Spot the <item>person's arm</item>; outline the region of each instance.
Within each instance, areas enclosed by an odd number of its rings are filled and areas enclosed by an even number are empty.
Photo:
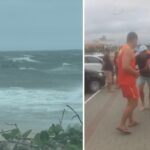
[[[123,60],[122,61],[123,69],[128,72],[134,75],[135,76],[139,76],[139,71],[138,71],[131,66],[130,63],[132,59],[133,53],[130,49],[126,49],[124,53]]]
[[[136,69],[140,70],[139,69],[139,55],[137,55],[136,58]]]

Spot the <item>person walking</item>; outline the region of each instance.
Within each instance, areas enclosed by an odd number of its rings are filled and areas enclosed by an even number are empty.
[[[141,111],[145,109],[145,98],[144,89],[145,83],[147,83],[149,90],[149,103],[148,108],[150,108],[150,68],[148,68],[148,63],[150,63],[150,62],[147,61],[150,61],[150,53],[148,52],[148,48],[144,45],[143,45],[139,47],[138,51],[138,55],[136,56],[136,60],[138,67],[140,71],[140,77],[138,79],[138,84],[140,93],[141,103],[142,103],[141,106],[140,111],[141,109]]]
[[[105,73],[106,79],[106,85],[108,89],[109,92],[112,92],[113,76],[114,67],[113,69],[113,63],[111,59],[109,54],[107,54],[105,55],[103,61],[104,59],[103,69]]]
[[[138,103],[139,95],[138,89],[136,85],[136,80],[139,75],[139,71],[137,70],[136,69],[136,60],[134,52],[134,48],[135,49],[137,45],[138,37],[136,33],[134,32],[130,32],[127,36],[127,44],[123,45],[119,52],[118,57],[118,82],[120,87],[122,91],[123,96],[127,99],[127,104],[124,111],[119,125],[116,129],[125,134],[130,134],[131,132],[128,127],[133,127],[134,126],[138,124],[138,123],[134,118],[133,114],[135,109],[136,108]],[[128,126],[127,125],[127,121],[129,121],[128,124]]]
[[[118,85],[118,62],[117,64],[118,55],[119,51],[116,51],[115,54],[114,59],[115,73],[116,79],[115,83],[117,90],[119,88]]]

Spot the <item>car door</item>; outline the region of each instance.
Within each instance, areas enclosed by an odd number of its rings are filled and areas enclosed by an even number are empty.
[[[85,59],[85,69],[95,71],[101,72],[102,70],[102,60],[96,57],[90,56],[86,56]]]

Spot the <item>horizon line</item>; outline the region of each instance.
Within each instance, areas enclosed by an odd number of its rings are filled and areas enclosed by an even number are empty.
[[[0,51],[63,51],[76,50],[82,50],[82,48],[73,48],[75,49],[71,48],[69,49],[19,49],[21,50],[17,49],[16,50],[14,49],[4,50],[0,49]]]

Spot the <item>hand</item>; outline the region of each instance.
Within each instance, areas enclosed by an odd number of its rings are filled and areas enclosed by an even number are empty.
[[[135,72],[135,76],[138,77],[140,76],[140,70],[136,70]]]

